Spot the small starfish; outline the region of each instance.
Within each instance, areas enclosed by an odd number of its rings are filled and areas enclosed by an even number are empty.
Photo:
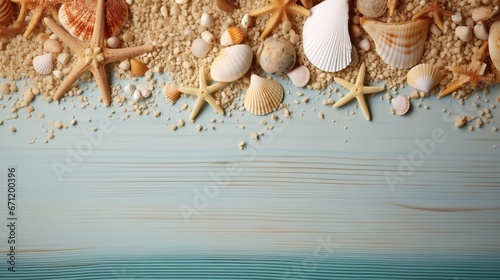
[[[190,120],[194,120],[199,112],[205,100],[217,113],[225,114],[222,108],[211,94],[225,87],[229,83],[218,82],[209,86],[207,85],[205,75],[205,69],[202,67],[200,67],[199,74],[199,88],[195,88],[179,87],[178,90],[183,93],[197,96],[198,98],[194,106],[190,116]]]
[[[394,14],[398,4],[398,0],[388,0],[387,7],[388,5],[389,10],[389,14],[390,16],[394,16]]]
[[[444,90],[439,93],[439,99],[463,87],[467,84],[470,84],[472,88],[477,87],[480,82],[491,84],[495,82],[495,74],[489,74],[485,75],[486,66],[487,65],[483,62],[485,58],[488,45],[488,41],[485,41],[479,50],[472,56],[472,60],[470,64],[458,66],[451,68],[451,71],[459,74],[459,79],[453,83]]]
[[[440,4],[439,0],[436,0],[431,3],[429,2],[413,16],[412,19],[417,19],[421,17],[430,13],[432,13],[434,20],[434,21],[438,27],[442,30],[443,30],[443,21],[442,16],[452,17],[453,13],[452,11],[449,11],[442,7],[441,2]]]
[[[51,13],[54,19],[58,19],[58,10],[56,9],[56,5],[68,2],[71,2],[75,0],[10,0],[13,2],[21,5],[20,12],[17,21],[24,21],[27,14],[28,10],[32,10],[32,14],[30,22],[23,36],[24,37],[28,37],[36,26],[39,24],[42,19],[47,13]]]
[[[109,63],[124,60],[153,50],[153,46],[149,45],[128,48],[116,49],[112,49],[106,48],[104,37],[105,31],[105,0],[97,0],[97,7],[93,33],[90,42],[83,42],[77,38],[71,35],[53,20],[49,18],[45,18],[46,25],[67,45],[78,54],[78,59],[68,75],[58,88],[54,96],[55,100],[60,100],[78,79],[81,75],[87,71],[91,71],[95,79],[101,93],[104,102],[107,107],[111,104],[111,95],[105,71],[105,65]]]
[[[364,82],[366,70],[365,64],[363,63],[359,71],[355,85],[343,79],[339,78],[334,78],[335,82],[350,90],[350,92],[333,105],[336,109],[346,104],[353,99],[356,98],[359,104],[366,119],[369,120],[371,119],[370,112],[365,100],[364,95],[367,94],[371,94],[380,92],[384,90],[386,86],[364,86]]]
[[[264,7],[252,11],[248,14],[253,17],[260,16],[266,14],[273,13],[260,37],[263,39],[267,37],[271,32],[279,23],[280,21],[284,22],[289,21],[289,14],[296,14],[305,16],[309,16],[311,13],[308,9],[296,4],[294,0],[269,0],[270,3]]]

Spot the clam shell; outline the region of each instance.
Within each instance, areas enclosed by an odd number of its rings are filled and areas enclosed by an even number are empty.
[[[356,3],[356,7],[358,11],[366,17],[375,18],[382,16],[387,10],[387,0],[357,0]]]
[[[494,65],[497,70],[500,70],[500,20],[493,23],[490,28],[488,42],[489,51],[491,59]]]
[[[238,6],[237,1],[233,0],[216,0],[215,2],[217,7],[222,11],[229,13],[232,13],[236,8],[237,10]]]
[[[14,8],[12,2],[9,0],[0,0],[0,24],[5,24],[9,23],[13,16],[14,12]]]
[[[127,84],[124,88],[125,93],[129,94],[133,94],[133,92],[134,92],[136,88],[135,85],[131,84]]]
[[[194,56],[198,58],[202,58],[206,56],[211,49],[212,47],[212,45],[207,43],[206,41],[201,38],[198,38],[194,40],[191,45],[191,50]]]
[[[295,51],[293,47],[289,41],[283,39],[269,38],[262,43],[259,47],[256,56],[258,62],[264,71],[271,74],[282,75],[288,73],[292,69],[295,64],[296,60],[296,55]]]
[[[56,40],[53,39],[49,39],[45,41],[43,45],[45,51],[53,53],[58,53],[62,52],[63,48],[63,46]]]
[[[258,115],[265,115],[270,113],[278,108],[282,101],[284,97],[284,92],[283,88],[280,83],[274,80],[260,77],[258,75],[252,74],[250,80],[250,84],[244,96],[244,106],[246,110],[253,114]]]
[[[136,77],[142,76],[147,72],[148,68],[146,64],[136,59],[132,58],[131,60],[130,58],[130,69],[133,76]]]
[[[200,21],[201,25],[205,27],[211,27],[214,23],[214,21],[211,15],[207,13],[203,13]]]
[[[145,84],[140,84],[137,88],[140,92],[142,97],[145,98],[149,98],[151,95],[151,89],[149,85]]]
[[[390,23],[379,22],[368,18],[360,18],[361,25],[374,41],[377,53],[387,64],[400,69],[406,69],[415,66],[421,58],[424,52],[424,47],[429,29],[432,23],[432,19],[418,19],[404,22]]]
[[[137,102],[138,101],[142,98],[142,95],[139,89],[135,89],[133,95],[133,100]]]
[[[311,15],[305,21],[302,32],[304,53],[309,61],[316,67],[327,72],[337,72],[347,67],[351,61],[351,50],[352,46],[348,28],[349,11],[348,0],[332,0],[330,1],[324,1],[317,5],[311,8]]]
[[[242,29],[235,27],[230,27],[226,30],[225,30],[221,36],[221,38],[220,42],[222,46],[227,46],[241,43],[244,39],[244,33]]]
[[[475,37],[479,39],[484,41],[488,40],[489,35],[487,29],[485,25],[479,23],[475,25],[473,31]]]
[[[435,86],[440,83],[444,76],[443,72],[432,64],[419,64],[410,70],[407,75],[407,80],[409,85],[414,88],[423,92],[427,93]]]
[[[295,87],[304,87],[309,82],[310,78],[310,73],[309,69],[305,66],[298,66],[291,71],[286,74],[290,79]]]
[[[409,98],[403,95],[400,95],[395,98],[393,98],[391,102],[393,106],[394,110],[394,112],[398,115],[405,115],[409,110],[410,107],[410,103]]]
[[[92,35],[96,12],[96,5],[95,0],[81,0],[79,1],[73,1],[62,4],[59,10],[59,21],[64,28],[72,35],[84,41],[89,41]],[[107,0],[105,4],[106,26],[106,32],[105,36],[109,37],[117,35],[123,29],[128,17],[128,6],[125,0]]]
[[[53,66],[53,54],[51,53],[47,53],[47,54],[36,56],[33,60],[33,64],[34,70],[40,74],[45,75],[49,74],[52,72]]]
[[[472,14],[471,16],[473,20],[477,22],[480,21],[486,21],[490,19],[497,13],[498,13],[498,7],[494,7],[496,8],[492,10],[490,7],[485,6],[481,6],[474,9],[473,8]]]
[[[244,76],[249,69],[252,63],[253,58],[253,54],[252,50],[248,45],[242,44],[238,44],[222,49],[213,62],[210,71],[211,78],[215,81],[224,82],[232,82]]]
[[[471,41],[473,37],[473,33],[470,27],[466,26],[457,26],[455,30],[455,34],[458,38],[464,42],[469,42]]]
[[[179,88],[178,85],[172,82],[165,84],[164,88],[163,86],[163,91],[165,98],[174,103],[178,100],[181,94],[181,92],[177,89]]]

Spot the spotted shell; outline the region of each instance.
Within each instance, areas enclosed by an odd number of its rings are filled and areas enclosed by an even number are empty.
[[[165,84],[165,86],[163,88],[163,92],[166,99],[173,103],[175,103],[179,98],[181,94],[181,92],[177,89],[179,89],[178,85],[172,82]]]
[[[357,10],[366,17],[375,18],[382,16],[387,10],[387,0],[357,0],[356,3]]]
[[[14,13],[14,10],[12,2],[9,0],[0,0],[0,24],[8,24],[11,19]]]
[[[73,1],[62,4],[59,10],[59,21],[64,28],[72,35],[84,41],[90,40],[93,32],[96,12],[96,7],[95,0],[83,0],[81,1]],[[105,4],[106,24],[106,37],[116,36],[123,29],[128,17],[128,6],[125,0],[107,0]]]
[[[250,80],[250,85],[246,92],[244,96],[244,106],[246,110],[253,114],[258,115],[265,115],[270,113],[278,108],[282,101],[284,97],[284,92],[283,88],[280,83],[274,80],[270,79],[263,78],[257,75],[252,74]]]
[[[134,58],[130,59],[130,69],[133,76],[137,77],[142,76],[147,72],[148,68],[146,64]]]

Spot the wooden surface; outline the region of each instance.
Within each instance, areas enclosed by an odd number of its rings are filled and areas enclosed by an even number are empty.
[[[467,100],[465,108],[450,98],[439,100],[435,97],[412,101],[413,110],[405,117],[393,116],[383,94],[367,98],[374,121],[367,122],[354,102],[339,110],[320,104],[328,95],[300,89],[311,101],[306,104],[294,104],[298,90],[288,85],[284,102],[290,104],[292,119],[264,117],[233,111],[231,117],[217,115],[206,105],[195,122],[173,131],[169,128],[180,119],[189,120],[189,111],[178,112],[184,102],[192,106],[195,99],[183,97],[174,107],[164,102],[159,91],[155,92],[162,117],[133,115],[123,122],[121,108],[80,108],[80,102],[71,97],[58,106],[36,99],[34,116],[28,120],[23,111],[16,120],[7,121],[8,108],[1,110],[0,175],[1,184],[0,217],[2,225],[7,222],[5,182],[9,165],[17,168],[17,272],[7,272],[7,232],[5,226],[0,227],[0,279],[500,279],[500,147],[500,133],[492,131],[493,123],[472,131],[454,128],[454,117],[471,108],[472,114],[495,103],[499,88],[492,89],[487,103],[484,96]],[[96,126],[103,137],[89,150],[60,177],[54,171],[54,165],[68,165],[66,158],[90,141],[86,137]],[[75,127],[56,131],[56,139],[44,144],[51,119],[68,124],[73,114],[79,122]],[[91,105],[97,104],[98,92],[87,92]],[[264,132],[258,142],[249,137],[254,132]],[[248,145],[243,151],[237,147],[242,140]],[[11,124],[19,130],[15,134],[8,131]],[[471,107],[472,101],[479,102],[479,108]],[[110,123],[103,127],[99,122],[104,119]],[[324,119],[318,118],[318,111],[326,114]],[[37,119],[39,113],[45,113],[45,119]],[[196,124],[208,129],[199,132]],[[491,111],[498,118],[499,108]],[[409,88],[399,94],[409,94]],[[0,103],[11,104],[4,98]],[[108,117],[112,109],[117,112]]]

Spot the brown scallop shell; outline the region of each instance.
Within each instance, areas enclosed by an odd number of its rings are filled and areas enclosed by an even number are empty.
[[[74,36],[84,41],[89,41],[92,36],[95,19],[97,5],[95,0],[85,0],[81,1],[75,1],[62,4],[59,10],[59,20],[62,26],[70,33]],[[106,32],[105,37],[115,36],[123,29],[128,17],[128,6],[125,0],[107,0],[105,4],[106,10]]]
[[[134,77],[138,77],[142,76],[147,72],[148,68],[146,64],[134,58],[133,58],[131,59],[130,60],[130,70],[132,74]]]

